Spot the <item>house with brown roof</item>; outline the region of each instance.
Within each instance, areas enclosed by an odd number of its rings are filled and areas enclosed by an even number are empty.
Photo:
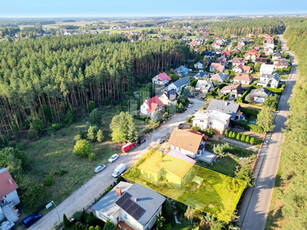
[[[174,128],[171,134],[168,142],[171,148],[176,150],[190,157],[194,158],[197,156],[201,156],[203,152],[204,154],[205,148],[205,142],[208,138],[207,136],[201,133],[197,132],[193,130],[186,129],[182,129]]]
[[[241,95],[242,91],[242,89],[241,84],[236,84],[232,85],[224,86],[220,91],[220,93],[224,95],[228,94],[232,97],[236,98]]]
[[[222,73],[217,73],[219,74],[215,74],[211,77],[211,81],[216,81],[220,83],[224,82],[224,81],[230,76]]]
[[[221,73],[223,73],[225,69],[225,66],[220,63],[211,63],[210,68],[210,72],[214,72],[217,71]]]
[[[215,63],[219,63],[223,65],[226,65],[227,64],[227,60],[224,56],[224,58],[222,57],[220,57],[216,59],[215,62]]]
[[[140,108],[140,113],[144,115],[149,116],[153,114],[156,110],[160,110],[161,111],[163,107],[163,103],[160,100],[158,96],[156,96],[144,101]]]
[[[240,84],[247,85],[251,84],[253,80],[253,77],[251,75],[247,74],[237,74],[233,79],[234,83]]]
[[[238,58],[236,57],[232,59],[232,62],[233,66],[246,65],[247,63],[247,61],[243,58]]]
[[[252,71],[252,70],[251,66],[241,65],[237,66],[234,66],[232,70],[237,73],[251,73]]]
[[[17,221],[19,217],[19,213],[17,209],[15,208],[20,202],[20,200],[17,192],[18,186],[11,175],[10,174],[7,168],[0,168],[0,221],[5,219],[13,223]]]
[[[171,80],[171,78],[164,72],[165,73],[160,73],[154,77],[152,79],[152,83],[155,84],[160,85],[164,85],[168,84]]]
[[[274,61],[274,65],[276,69],[280,69],[287,68],[289,65],[289,61],[287,59],[281,58],[283,59],[278,59]]]
[[[249,51],[244,55],[244,58],[247,60],[252,60],[250,61],[255,62],[256,58],[259,57],[259,54],[257,50],[253,49]]]

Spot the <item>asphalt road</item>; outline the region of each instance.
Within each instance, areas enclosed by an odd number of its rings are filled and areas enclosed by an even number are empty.
[[[116,167],[121,163],[125,164],[129,167],[135,163],[140,157],[148,151],[148,147],[156,142],[159,138],[164,137],[170,134],[173,128],[178,126],[182,122],[184,122],[193,111],[200,108],[204,106],[204,102],[197,99],[191,99],[193,106],[183,113],[177,114],[174,115],[171,120],[170,120],[161,126],[146,137],[146,142],[140,146],[128,153],[122,154],[117,161],[108,165],[106,169],[96,175],[57,206],[57,209],[54,209],[44,216],[37,222],[28,229],[33,230],[37,230],[54,229],[54,226],[59,223],[59,219],[57,214],[57,210],[60,218],[65,214],[69,219],[76,211],[80,211],[86,209],[92,205],[95,201],[105,190],[111,184],[116,181],[111,175]]]
[[[283,129],[285,128],[285,123],[289,114],[289,106],[288,101],[291,96],[293,87],[295,84],[297,77],[297,62],[292,54],[290,55],[293,66],[284,90],[281,96],[278,108],[275,114],[275,121],[274,119],[275,128],[272,132],[267,134],[265,141],[261,150],[260,151],[259,159],[256,165],[256,170],[254,170],[255,186],[246,190],[242,202],[241,201],[239,212],[240,218],[238,223],[242,230],[260,230],[264,229],[268,212],[269,210],[273,190],[281,152],[281,147],[284,137]],[[285,44],[281,35],[283,51],[289,52],[285,45]]]

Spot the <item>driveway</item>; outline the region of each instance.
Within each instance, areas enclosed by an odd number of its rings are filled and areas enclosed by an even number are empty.
[[[204,102],[197,99],[189,99],[193,102],[193,106],[183,113],[177,114],[174,115],[171,120],[170,120],[154,131],[146,137],[146,142],[132,151],[128,153],[122,154],[118,160],[113,163],[109,164],[105,170],[100,173],[96,175],[57,206],[57,210],[59,214],[60,218],[62,218],[64,213],[69,218],[77,211],[89,208],[99,197],[104,192],[107,187],[116,181],[111,175],[113,171],[120,163],[124,163],[129,167],[135,163],[140,157],[148,151],[150,144],[156,141],[160,138],[169,135],[174,127],[176,127],[187,119],[189,115],[191,115],[195,109],[198,109],[204,106]],[[37,230],[54,229],[54,226],[59,223],[58,217],[55,209],[54,209],[44,216],[37,222],[28,229],[33,230]]]
[[[278,168],[281,151],[281,147],[284,137],[283,129],[285,128],[285,123],[289,114],[289,108],[288,101],[291,96],[292,90],[297,78],[297,62],[294,57],[295,56],[290,55],[293,66],[284,90],[281,96],[278,108],[275,114],[275,121],[274,119],[275,128],[272,133],[267,134],[257,162],[254,174],[255,182],[255,186],[246,190],[240,206],[239,214],[240,218],[238,223],[242,230],[260,230],[264,229],[274,187],[275,179]],[[281,38],[283,50],[288,51],[283,40],[282,35]]]

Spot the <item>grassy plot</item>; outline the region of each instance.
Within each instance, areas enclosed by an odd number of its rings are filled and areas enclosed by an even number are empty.
[[[154,150],[152,150],[146,154],[127,171],[123,176],[124,178],[150,188],[166,196],[190,206],[201,210],[212,215],[225,222],[229,222],[239,200],[246,186],[246,182],[233,178],[211,170],[195,165],[184,175],[182,173],[186,170],[187,166],[185,164],[181,164],[180,161],[184,161],[171,156],[166,155]],[[161,158],[160,162],[157,161],[157,155],[160,154]],[[171,167],[171,161],[173,161],[177,168]],[[155,158],[155,162],[150,161]],[[157,165],[160,167],[153,167]],[[151,166],[146,169],[150,164]]]
[[[230,156],[226,156],[228,157],[220,158],[215,162],[211,163],[213,164],[208,164],[204,162],[201,162],[200,165],[217,172],[230,176],[235,176],[236,165],[237,166],[239,165],[238,160],[236,157]]]

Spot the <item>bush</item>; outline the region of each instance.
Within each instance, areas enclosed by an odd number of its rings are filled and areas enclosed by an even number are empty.
[[[201,128],[197,126],[192,126],[191,129],[197,131],[198,132],[202,132]]]
[[[244,142],[246,138],[247,137],[243,134],[242,133],[241,140],[243,142]]]
[[[74,140],[75,142],[82,139],[82,135],[80,134],[78,134],[74,136]]]
[[[0,150],[0,167],[5,167],[10,169],[11,170],[17,170],[22,169],[29,164],[29,159],[26,153],[26,152],[16,149],[15,149],[12,147],[6,147]]]
[[[49,186],[53,185],[54,181],[53,177],[50,175],[48,175],[44,177],[43,183],[45,186]]]
[[[20,150],[24,150],[26,146],[26,144],[24,142],[20,141],[16,144],[16,149]]]
[[[91,153],[88,155],[88,159],[91,161],[93,161],[97,158],[96,157],[95,153]]]
[[[78,211],[73,214],[73,218],[78,221],[81,220],[82,214],[82,212]]]
[[[227,129],[226,129],[224,134],[226,138],[227,136],[228,138],[228,135],[229,133]]]
[[[99,126],[101,122],[101,117],[102,119],[100,111],[96,108],[92,110],[89,116],[89,119],[88,120],[91,124]]]
[[[30,124],[30,130],[35,130],[39,133],[37,134],[42,134],[44,131],[44,124],[42,120],[38,119],[33,119]]]
[[[53,132],[57,131],[63,127],[64,126],[60,123],[56,122],[57,123],[50,124],[52,125],[47,128],[48,133],[55,133]]]
[[[192,123],[192,121],[193,115],[190,115],[187,120],[188,123]]]
[[[72,124],[74,122],[75,118],[73,113],[71,112],[73,111],[68,110],[70,111],[67,111],[63,118],[63,122],[66,124]]]
[[[239,134],[241,133],[237,133],[236,140],[240,140],[241,135]]]
[[[114,188],[112,186],[108,186],[106,190],[108,191],[108,192],[112,190]]]
[[[250,140],[250,144],[253,145],[254,143],[254,137],[251,137]]]
[[[89,155],[91,151],[92,147],[90,143],[88,141],[84,140],[78,140],[75,145],[74,148],[73,152],[76,156],[81,157],[85,157]]]
[[[231,130],[228,135],[228,138],[232,138],[233,132]]]
[[[93,101],[89,101],[89,107],[88,108],[90,113],[94,108],[95,110],[95,102]]]
[[[241,111],[246,115],[250,117],[250,116],[257,117],[257,116],[260,111],[258,110],[247,108],[241,108]]]
[[[96,141],[96,135],[98,131],[99,130],[97,126],[90,126],[88,129],[87,135],[87,139],[93,142]]]
[[[96,136],[97,137],[97,141],[99,142],[103,142],[104,137],[103,132],[101,129],[99,129]]]
[[[250,139],[249,136],[246,136],[245,142],[248,143],[249,143]]]
[[[248,125],[250,126],[250,131],[252,131],[258,133],[264,133],[263,129],[260,127],[261,126],[250,124],[252,125]]]
[[[70,228],[71,227],[71,223],[70,222],[65,214],[63,214],[63,222],[64,228]]]
[[[236,137],[236,134],[237,133],[233,132],[231,138],[235,139],[234,138]]]
[[[205,135],[211,138],[213,137],[214,133],[212,129],[208,128],[203,131]]]

